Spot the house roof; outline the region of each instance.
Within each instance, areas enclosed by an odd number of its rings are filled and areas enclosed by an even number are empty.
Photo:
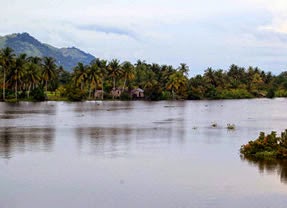
[[[140,88],[135,88],[137,89],[133,89],[132,92],[138,91],[143,93],[144,91],[144,90]]]

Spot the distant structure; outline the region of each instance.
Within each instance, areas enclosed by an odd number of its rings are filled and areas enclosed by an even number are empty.
[[[136,88],[136,89],[131,90],[131,94],[132,98],[138,98],[136,99],[140,98],[144,98],[144,90],[140,88]]]
[[[100,99],[103,98],[104,91],[102,90],[96,90],[94,94],[94,96],[96,99]]]
[[[123,89],[121,88],[113,88],[111,92],[111,95],[116,98],[120,97],[123,91]]]
[[[128,92],[130,96],[132,97],[130,98],[137,99],[144,98],[144,90],[140,88],[135,88],[137,89],[132,89],[132,90]],[[119,98],[122,94],[125,91],[127,92],[125,89],[124,91],[123,88],[114,88],[114,90],[113,88],[111,92],[110,92],[113,97],[115,98]]]

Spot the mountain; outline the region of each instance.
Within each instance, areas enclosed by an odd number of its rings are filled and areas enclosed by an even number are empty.
[[[13,49],[16,54],[25,53],[29,56],[35,56],[42,57],[46,56],[54,58],[59,66],[63,66],[65,70],[71,71],[73,67],[75,67],[79,61],[85,64],[89,64],[96,57],[79,49],[74,47],[66,48],[57,48],[47,44],[42,43],[27,33],[16,33],[18,34],[13,34],[0,37],[0,48],[9,47]]]

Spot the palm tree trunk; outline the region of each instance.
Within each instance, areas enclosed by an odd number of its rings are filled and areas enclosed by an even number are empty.
[[[127,79],[127,73],[125,76],[123,87],[123,92],[125,89],[125,87]]]
[[[48,81],[46,79],[45,83],[45,87],[46,89],[45,88],[46,94],[47,96],[47,91]]]
[[[114,76],[113,81],[113,87],[115,90],[115,80],[116,80]]]
[[[28,89],[28,99],[30,96],[31,84],[29,84]]]
[[[4,66],[3,80],[3,101],[5,101],[5,89],[6,75],[6,71]]]
[[[102,97],[102,101],[104,98],[104,77],[102,80],[102,96],[101,94]]]
[[[17,100],[17,93],[18,83],[16,78],[15,92],[16,102]]]
[[[89,96],[88,96],[90,100],[91,96],[91,84],[89,84]]]
[[[113,91],[116,91],[115,90],[115,76],[113,79]],[[114,92],[113,93],[113,101],[114,99]]]

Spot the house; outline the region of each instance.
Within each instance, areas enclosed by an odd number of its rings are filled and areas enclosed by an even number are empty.
[[[102,90],[96,90],[94,94],[94,96],[97,100],[98,97],[98,99],[102,99],[103,97],[104,91]]]
[[[111,95],[114,97],[120,97],[123,91],[123,89],[121,88],[113,88],[111,92]]]
[[[136,88],[136,89],[131,90],[131,94],[132,98],[144,98],[144,90],[140,88]]]

